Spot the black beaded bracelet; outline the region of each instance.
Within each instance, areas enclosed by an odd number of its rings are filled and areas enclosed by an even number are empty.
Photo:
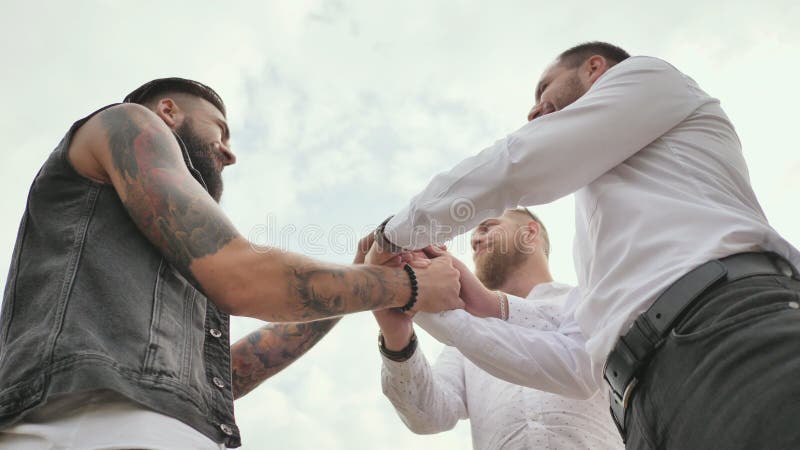
[[[399,309],[404,312],[411,310],[415,304],[417,300],[418,290],[418,285],[415,273],[413,269],[410,265],[406,264],[404,268],[408,275],[410,280],[411,295],[410,300],[403,306]]]

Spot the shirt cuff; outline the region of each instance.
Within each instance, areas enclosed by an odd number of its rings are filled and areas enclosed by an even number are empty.
[[[414,231],[413,224],[413,213],[408,205],[389,220],[384,228],[384,236],[393,244],[405,250],[414,250],[426,247],[431,244],[429,235],[423,227]]]
[[[526,299],[509,294],[506,294],[508,301],[508,318],[505,320],[510,323],[519,324],[522,316],[525,309],[524,305],[527,300]]]
[[[420,347],[418,346],[417,348],[408,360],[402,361],[394,361],[381,354],[381,356],[386,373],[393,379],[411,380],[415,378],[414,374],[419,371],[419,368],[425,363],[424,356]]]

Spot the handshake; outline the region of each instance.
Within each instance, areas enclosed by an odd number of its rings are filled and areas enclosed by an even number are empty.
[[[406,311],[396,307],[373,311],[381,331],[381,345],[388,353],[399,352],[411,348],[409,354],[413,352],[414,336],[412,318],[417,312],[436,313],[449,310],[464,309],[471,314],[482,317],[501,317],[505,298],[492,291],[488,290],[462,262],[447,252],[446,247],[430,246],[420,250],[394,252],[375,242],[374,234],[370,234],[360,240],[353,263],[397,267],[410,266],[416,279],[418,288],[415,303]]]

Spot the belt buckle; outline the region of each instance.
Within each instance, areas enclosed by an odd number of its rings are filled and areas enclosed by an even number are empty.
[[[632,393],[634,389],[638,383],[638,378],[634,377],[626,387],[623,393],[622,402],[623,410],[627,410]]]
[[[616,403],[621,408],[616,408],[612,403],[611,412],[612,418],[624,442],[626,439],[626,435],[625,422],[627,411],[632,395],[634,389],[638,383],[638,379],[634,376],[626,386],[622,395],[620,396],[609,383],[609,390],[612,397],[611,401]]]

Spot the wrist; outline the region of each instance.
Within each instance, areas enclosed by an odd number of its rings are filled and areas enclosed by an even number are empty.
[[[400,351],[408,346],[414,334],[413,328],[410,323],[409,325],[395,330],[389,330],[381,329],[380,333],[383,336],[385,348],[391,351]]]
[[[498,295],[496,291],[492,291],[481,286],[482,287],[471,292],[465,302],[465,309],[471,314],[478,317],[488,317],[501,318],[502,311],[498,299]]]
[[[415,334],[412,332],[407,344],[402,348],[398,350],[394,350],[387,345],[385,336],[381,333],[379,333],[379,349],[382,355],[393,361],[399,362],[403,362],[411,358],[415,352],[417,347],[417,340]]]
[[[374,241],[378,249],[385,252],[396,253],[403,251],[403,249],[390,241],[385,234],[385,228],[388,223],[394,216],[390,216],[382,222],[376,229],[374,232]]]
[[[400,307],[400,310],[404,312],[409,311],[413,308],[417,301],[418,293],[419,289],[417,280],[416,275],[413,269],[409,264],[405,264],[403,268],[407,275],[409,279],[409,288],[410,294],[407,301],[404,305]]]

